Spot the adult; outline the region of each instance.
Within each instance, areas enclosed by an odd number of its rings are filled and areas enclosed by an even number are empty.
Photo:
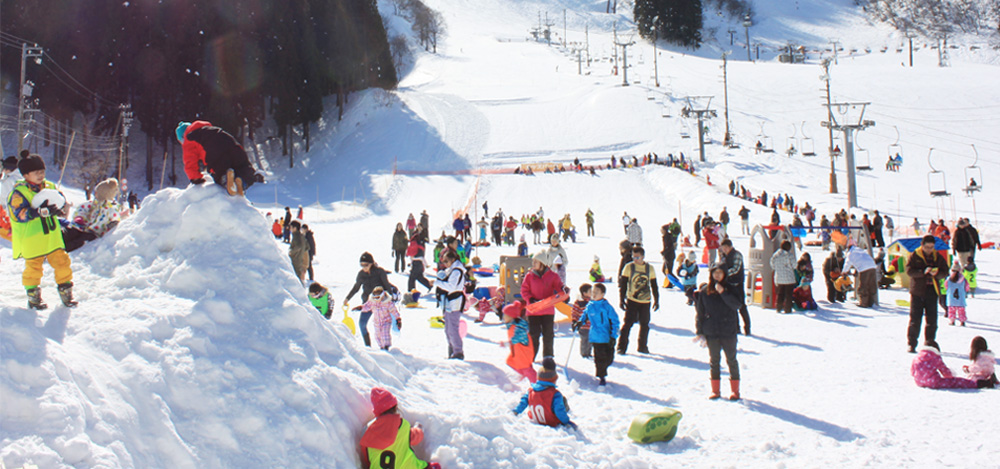
[[[702,216],[698,214],[698,216],[694,223],[694,232],[696,240],[694,244],[696,248],[700,243],[702,232]]]
[[[952,241],[952,247],[963,270],[966,264],[974,258],[976,249],[980,247],[978,236],[978,232],[969,224],[968,220],[963,218],[958,221]]]
[[[348,306],[351,299],[360,289],[362,303],[366,303],[375,287],[381,287],[392,294],[398,293],[396,287],[389,282],[386,271],[375,263],[372,255],[365,251],[360,257],[359,261],[361,269],[357,274],[355,283],[343,301],[343,305]],[[367,328],[367,324],[371,317],[372,313],[370,312],[362,312],[360,316],[360,326],[362,337],[366,346],[370,346],[371,343]]]
[[[845,301],[847,296],[844,293],[837,290],[834,282],[841,276],[843,263],[843,252],[838,248],[828,256],[823,265],[823,274],[826,286],[828,302],[832,304]]]
[[[937,297],[940,291],[940,282],[947,276],[948,268],[946,261],[935,249],[936,237],[927,235],[922,238],[921,246],[908,257],[906,265],[906,272],[910,279],[909,291],[910,295],[910,317],[907,335],[910,353],[915,353],[919,335],[919,331],[922,315],[925,322],[924,337],[925,341],[934,341],[937,329]]]
[[[640,226],[639,226],[636,218],[633,218],[626,229],[626,233],[628,241],[634,246],[642,245],[642,231]]]
[[[255,182],[264,183],[264,177],[254,170],[244,149],[232,135],[206,121],[196,121],[192,123],[180,122],[176,129],[176,136],[182,146],[184,170],[192,184],[200,184],[205,182],[201,167],[205,167],[213,178],[216,184],[224,186],[230,194],[241,194]]]
[[[705,247],[708,257],[708,265],[713,265],[715,263],[719,246],[720,238],[716,228],[716,223],[713,221],[709,221],[703,228],[702,238],[705,240]]]
[[[858,300],[858,306],[865,308],[873,307],[877,300],[878,281],[877,274],[877,266],[874,260],[866,251],[855,246],[851,246],[847,252],[842,271],[847,272],[853,267],[857,272],[856,293]]]
[[[770,265],[774,272],[774,279],[777,301],[776,308],[780,313],[783,309],[785,314],[791,313],[792,307],[792,294],[796,284],[795,271],[796,265],[796,261],[791,251],[792,247],[792,243],[788,240],[783,240],[779,249],[773,254],[770,260]]]
[[[464,226],[464,220],[460,214],[453,220],[452,227],[455,232],[455,238],[460,239],[464,239],[464,235],[465,231]]]
[[[874,210],[874,216],[871,223],[872,237],[874,241],[875,246],[881,248],[885,247],[883,235],[883,228],[884,224],[883,219],[878,210]]]
[[[659,307],[658,290],[654,268],[644,261],[644,249],[640,246],[634,246],[631,251],[633,260],[623,268],[621,275],[620,289],[621,307],[625,312],[617,348],[619,354],[624,355],[627,350],[631,328],[637,321],[639,324],[638,353],[648,354],[648,339],[650,315],[650,305],[652,301],[652,310],[656,311]]]
[[[749,221],[749,217],[750,211],[743,205],[738,213],[741,221],[741,234],[750,235]]]
[[[950,369],[946,366],[940,355],[940,348],[934,339],[927,339],[921,348],[919,353],[914,359],[911,365],[911,373],[917,386],[935,389],[969,389],[977,387],[977,381],[954,376]]]
[[[673,271],[674,258],[676,255],[676,239],[670,228],[672,224],[666,224],[661,227],[662,247],[661,254],[664,261],[662,271],[665,277]]]
[[[566,268],[568,265],[568,257],[565,249],[561,246],[561,242],[558,234],[554,234],[549,237],[550,244],[547,250],[545,251],[550,261],[550,267],[556,272],[563,284],[566,284]]]
[[[719,223],[721,224],[722,232],[722,237],[728,237],[728,225],[730,221],[730,217],[727,210],[725,206],[719,216]]]
[[[421,226],[424,239],[424,245],[429,241],[429,216],[426,210],[422,210],[420,217],[419,224]]]
[[[407,218],[405,227],[407,231],[407,237],[411,237],[417,225],[414,215],[410,213]]]
[[[743,331],[745,335],[750,336],[751,332],[750,318],[748,309],[745,303],[745,295],[743,294],[745,282],[744,261],[742,253],[735,249],[731,239],[727,238],[720,243],[721,261],[726,271],[726,278],[727,286],[734,292],[740,292],[739,298],[740,304],[738,309],[739,314],[743,321]]]
[[[632,220],[630,216],[626,213],[628,212],[623,212],[622,222],[623,224],[623,228],[626,235],[628,234],[628,228]]]
[[[589,207],[585,215],[586,222],[587,228],[587,236],[595,236],[594,223],[594,214]]]
[[[9,216],[6,207],[8,198],[14,187],[17,182],[22,179],[21,173],[17,170],[18,160],[16,156],[9,156],[3,160],[2,169],[0,172],[0,238],[11,240],[11,228]]]
[[[737,335],[739,331],[738,311],[740,302],[741,290],[733,291],[726,279],[726,270],[722,264],[711,267],[708,283],[703,286],[696,296],[695,306],[696,310],[696,335],[703,339],[709,350],[710,360],[710,374],[712,393],[709,398],[714,399],[721,397],[721,373],[720,366],[721,356],[720,352],[724,351],[728,365],[731,391],[730,400],[740,400],[740,377],[738,361],[736,357],[737,347]]]
[[[448,250],[442,253],[442,259],[448,267],[439,271],[435,285],[438,290],[445,324],[445,331],[448,344],[448,359],[464,360],[463,340],[459,328],[462,312],[465,306],[465,267],[459,259],[456,251]]]
[[[285,214],[283,220],[282,226],[283,232],[282,238],[283,242],[288,243],[290,242],[290,237],[291,233],[290,228],[290,224],[292,219],[292,215],[290,211],[290,207],[285,206]]]
[[[520,289],[523,300],[528,304],[536,303],[564,291],[564,285],[557,274],[550,269],[551,259],[546,251],[542,251],[532,256],[532,268],[524,277]],[[554,306],[550,306],[528,313],[529,333],[536,348],[533,353],[534,358],[538,352],[537,344],[541,343],[543,357],[554,357],[553,341],[554,337]]]
[[[397,223],[396,228],[393,234],[391,245],[394,256],[394,272],[401,273],[405,271],[406,267],[405,254],[409,243],[402,223]]]
[[[468,213],[466,213],[463,219],[463,231],[464,235],[463,242],[471,242],[472,240],[471,231],[473,224],[470,217]]]
[[[502,240],[503,220],[498,212],[492,219],[490,223],[490,227],[493,241],[494,245],[499,246],[502,244]]]
[[[890,216],[886,215],[884,218],[884,224],[885,228],[889,233],[890,241],[894,240],[894,228],[895,230],[894,222]]]
[[[778,212],[776,207],[772,209],[771,219],[770,217],[771,226],[776,227],[780,225],[781,221],[780,216]],[[771,228],[769,234],[770,232],[770,238],[772,239],[776,236],[778,231],[776,228]]]
[[[302,231],[306,240],[308,248],[308,265],[307,272],[309,281],[314,281],[314,276],[313,261],[316,254],[316,245],[314,233],[307,224],[302,224]]]
[[[309,254],[308,243],[301,229],[302,226],[299,220],[293,220],[290,225],[291,229],[291,241],[289,249],[289,256],[297,279],[304,285],[309,263]]]

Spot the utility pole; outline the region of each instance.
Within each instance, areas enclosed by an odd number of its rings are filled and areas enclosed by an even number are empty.
[[[654,18],[654,38],[653,42],[654,54],[654,79],[655,87],[660,87],[660,84],[658,80],[658,67],[657,52],[658,30],[656,26],[656,18]]]
[[[617,22],[613,22],[613,41],[616,46],[613,47],[613,70],[617,75],[618,65],[618,59],[617,46],[618,41],[617,36]]]
[[[875,125],[875,122],[871,120],[864,120],[864,114],[866,107],[871,103],[834,103],[826,105],[830,110],[833,106],[844,107],[861,107],[861,111],[856,123],[838,123],[833,117],[833,121],[829,123],[825,122],[821,124],[829,127],[834,130],[842,131],[844,136],[848,182],[848,201],[850,209],[858,206],[857,199],[856,176],[856,170],[854,158],[854,150],[855,132],[860,131]],[[830,115],[834,116],[831,111]]]
[[[838,52],[839,40],[830,39],[830,43],[831,43],[833,47],[834,65],[839,64],[838,61]]]
[[[827,125],[829,132],[829,137],[828,154],[830,157],[830,178],[829,182],[830,186],[829,192],[833,194],[838,193],[837,180],[835,170],[835,157],[832,137],[833,133],[832,122],[833,122],[830,91],[830,81],[831,79],[829,70],[830,66],[830,58],[825,58],[821,63],[825,73],[819,78],[825,82],[826,102],[826,106],[828,110],[828,116]]]
[[[629,40],[629,42],[622,43],[616,42],[616,46],[622,47],[622,53],[623,63],[622,67],[623,75],[623,86],[629,86],[627,75],[627,47],[634,45],[636,42]]]
[[[36,44],[30,47],[27,43],[22,43],[22,49],[20,79],[17,134],[18,149],[18,153],[22,152],[25,133],[24,123],[26,116],[26,100],[31,97],[34,85],[30,82],[26,82],[26,66],[28,58],[35,58],[36,64],[40,63],[43,52],[42,48]]]
[[[947,34],[943,32],[939,39],[938,47],[939,63],[939,67],[946,67],[948,59],[947,46]]]
[[[546,11],[545,16],[545,20],[544,27],[545,25],[544,34],[547,44],[547,45],[551,46],[551,28],[555,23],[554,21],[550,21]]]
[[[563,48],[567,46],[567,11],[564,7],[564,34],[562,40],[563,44]]]
[[[689,96],[686,99],[689,104],[682,109],[682,116],[687,118],[694,117],[698,118],[699,152],[700,161],[706,162],[704,147],[704,118],[713,118],[717,116],[716,111],[709,108],[713,96]],[[703,109],[695,109],[692,101],[700,99],[708,99]]]
[[[730,37],[730,45],[733,46],[734,44],[734,36],[737,31],[735,29],[731,28],[730,28],[726,31],[729,33]]]
[[[731,143],[730,125],[728,111],[728,90],[727,67],[727,59],[728,53],[723,51],[722,57],[723,63],[722,67],[723,71],[724,87],[724,107],[725,127],[724,146],[729,147]]]
[[[744,17],[743,26],[745,27],[746,35],[746,44],[748,61],[752,61],[751,54],[751,45],[749,37],[749,27],[752,26],[752,21],[751,17],[748,12]]]
[[[577,54],[578,70],[578,75],[582,75],[582,57],[581,53],[582,53],[581,49],[578,48],[575,50]]]
[[[129,129],[132,123],[132,113],[130,104],[119,104],[122,126],[122,134],[119,151],[118,174],[118,180],[123,181],[122,177],[127,159],[127,140],[129,132]]]
[[[588,68],[590,65],[591,61],[589,53],[589,23],[585,23],[585,43],[587,58]]]
[[[909,45],[909,67],[913,68],[913,42],[914,36],[912,33],[908,32],[907,31],[906,35]]]

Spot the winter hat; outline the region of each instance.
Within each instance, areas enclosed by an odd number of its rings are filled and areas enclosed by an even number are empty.
[[[558,233],[554,233],[550,236],[549,240],[551,244],[552,243],[559,244],[560,240],[559,234]]]
[[[537,261],[541,263],[547,267],[551,267],[551,261],[548,255],[544,252],[537,252],[532,258],[533,261]]]
[[[43,160],[38,154],[32,154],[20,160],[17,165],[18,169],[23,176],[25,176],[34,171],[47,169]]]
[[[957,260],[955,260],[952,265],[951,270],[953,272],[960,272],[962,269],[960,262]]]
[[[556,370],[556,365],[554,359],[550,357],[545,357],[542,362],[542,367],[538,370],[537,377],[537,381],[544,381],[554,383],[558,380],[558,374]]]
[[[594,257],[594,263],[599,262],[599,258],[596,254]]]
[[[693,252],[689,252],[687,256],[687,259],[692,262],[697,262],[697,255],[696,253],[692,251]]]
[[[183,143],[185,134],[188,128],[191,124],[189,122],[185,122],[181,121],[178,125],[175,130],[177,139],[181,143]]]
[[[117,195],[118,189],[118,181],[114,178],[109,178],[97,184],[94,191],[94,196],[97,201],[110,201]]]
[[[11,171],[17,169],[18,165],[18,160],[16,156],[9,156],[3,160],[3,169]]]
[[[373,406],[373,413],[377,416],[379,416],[398,405],[397,399],[393,395],[392,393],[385,389],[380,387],[376,387],[371,390],[370,399]]]
[[[523,233],[520,237],[520,242],[522,243],[526,242],[525,234],[524,236]]]
[[[366,252],[365,252],[361,255],[359,263],[374,263],[374,261],[373,257],[370,253]]]
[[[518,318],[522,316],[523,312],[523,303],[520,301],[516,301],[507,305],[503,308],[502,313],[506,316],[514,318]]]

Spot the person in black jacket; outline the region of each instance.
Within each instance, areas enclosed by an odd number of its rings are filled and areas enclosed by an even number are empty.
[[[745,282],[744,262],[742,254],[734,248],[731,239],[727,238],[720,243],[720,250],[722,254],[721,262],[726,271],[726,276],[727,286],[734,292],[739,293],[740,305],[738,309],[743,321],[743,330],[745,335],[750,336],[751,334],[750,319],[748,309],[745,303],[745,295],[743,294]]]
[[[711,268],[708,283],[703,285],[696,295],[696,334],[708,346],[710,358],[710,372],[712,391],[710,399],[717,399],[721,396],[720,387],[721,378],[720,365],[720,350],[725,352],[730,377],[731,391],[730,401],[740,399],[739,385],[740,381],[739,366],[736,356],[737,348],[737,337],[739,330],[738,312],[741,290],[733,291],[726,281],[726,271],[724,265],[717,264]]]
[[[823,268],[823,276],[826,284],[827,292],[827,300],[832,304],[846,301],[846,294],[843,292],[838,292],[835,287],[834,282],[841,274],[844,261],[843,251],[839,248],[834,252],[832,252],[828,258],[824,261]]]
[[[662,226],[661,230],[663,250],[661,251],[664,261],[664,265],[662,271],[665,276],[669,274],[673,271],[674,261],[676,254],[676,235],[672,231],[673,222]]]
[[[963,269],[968,262],[974,258],[976,249],[980,247],[980,243],[978,233],[969,223],[968,219],[963,218],[958,221],[955,231],[952,237],[952,247],[958,261]]]
[[[308,244],[309,262],[307,270],[309,280],[312,281],[314,280],[313,260],[316,253],[316,246],[314,234],[308,226],[304,224],[302,226],[302,231]]]
[[[406,232],[403,227],[402,223],[397,223],[396,229],[392,238],[392,249],[394,256],[394,272],[400,273],[404,272],[406,268],[405,253],[409,243],[408,241]]]
[[[286,243],[290,243],[290,236],[291,234],[290,229],[290,225],[292,218],[290,211],[290,207],[285,206],[285,214],[282,225],[283,231],[283,235],[282,240]]]
[[[357,273],[356,282],[343,301],[344,306],[349,305],[350,299],[361,289],[362,303],[366,303],[371,293],[375,288],[380,286],[386,291],[394,295],[398,294],[397,288],[388,281],[387,272],[375,263],[372,255],[365,251],[360,258],[361,270]],[[372,314],[371,312],[362,312],[360,316],[360,327],[363,339],[366,346],[370,346],[371,342],[367,329],[367,324]]]

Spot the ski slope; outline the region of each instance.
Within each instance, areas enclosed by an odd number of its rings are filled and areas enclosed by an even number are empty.
[[[55,288],[48,272],[41,285],[52,308],[38,313],[23,309],[22,262],[10,260],[10,244],[0,244],[0,460],[8,467],[293,467],[357,467],[356,444],[370,415],[367,390],[381,384],[397,394],[404,418],[423,424],[427,437],[416,453],[449,467],[853,467],[992,466],[1000,455],[991,438],[999,428],[990,411],[1000,400],[996,391],[930,391],[914,386],[905,349],[906,311],[894,302],[908,297],[899,289],[881,293],[881,307],[861,310],[850,304],[785,316],[751,306],[754,336],[739,338],[743,401],[708,401],[708,352],[693,342],[694,313],[679,292],[660,289],[661,309],[652,315],[650,354],[617,356],[606,389],[595,386],[592,362],[579,357],[566,322],[556,330],[555,357],[570,370],[558,380],[581,431],[542,428],[509,413],[527,387],[504,363],[506,333],[491,314],[483,325],[469,324],[464,362],[447,361],[443,331],[427,327],[434,302],[401,311],[405,325],[388,353],[372,351],[338,323],[317,316],[294,278],[282,244],[273,243],[261,214],[301,204],[317,239],[316,277],[340,303],[351,288],[361,253],[369,250],[386,269],[392,265],[390,242],[394,225],[427,209],[432,237],[449,230],[453,213],[467,209],[478,218],[482,202],[516,217],[543,208],[548,218],[569,213],[582,233],[587,209],[596,212],[597,236],[567,243],[569,284],[576,290],[596,254],[606,274],[615,271],[623,211],[639,219],[650,259],[659,269],[659,227],[677,216],[686,234],[698,213],[728,209],[733,218],[743,202],[726,195],[725,183],[734,178],[756,192],[788,193],[828,214],[845,206],[843,160],[837,160],[840,194],[827,194],[829,159],[781,156],[785,140],[802,121],[823,156],[819,66],[740,61],[738,50],[728,63],[730,124],[743,148],[721,149],[721,64],[711,53],[660,49],[658,89],[652,82],[652,46],[639,41],[630,51],[629,87],[611,72],[612,21],[627,30],[627,15],[604,15],[604,1],[432,1],[449,26],[436,55],[419,53],[397,91],[357,93],[342,121],[325,118],[308,154],[297,154],[295,167],[270,154],[271,182],[250,189],[247,202],[225,197],[216,186],[162,190],[110,235],[73,254],[78,309],[55,308]],[[914,69],[899,66],[903,55],[890,51],[840,59],[832,70],[835,100],[872,101],[866,117],[877,122],[859,138],[876,170],[858,176],[860,206],[892,215],[899,227],[919,219],[973,217],[986,242],[1000,231],[992,171],[1000,161],[994,112],[1000,94],[995,66],[955,60],[950,68],[936,69],[936,51],[918,50]],[[687,96],[713,95],[720,117],[709,123],[712,143],[696,177],[665,167],[622,169],[587,174],[466,174],[536,162],[603,164],[612,156],[697,154],[680,110]],[[760,0],[758,34],[777,44],[791,31],[825,37],[838,28],[847,48],[896,43],[882,27],[868,25],[843,2],[800,1],[798,13],[781,13],[780,2]],[[968,327],[939,325],[938,339],[949,367],[958,372],[975,334],[1000,348],[1000,319],[995,315],[1000,259],[993,250],[979,254],[980,290],[970,302]],[[582,42],[586,23],[593,62],[578,76],[575,55],[525,39],[540,7],[554,17],[566,7],[569,41]],[[639,446],[625,436],[635,414],[674,407],[685,414],[674,441]],[[972,162],[970,142],[976,144],[986,181],[974,200],[961,194],[965,168]],[[930,147],[954,197],[934,200],[928,196],[926,155]],[[898,127],[907,162],[898,174],[879,170]],[[751,149],[763,121],[777,153],[757,156]],[[476,252],[488,266],[515,249],[489,246]],[[771,210],[750,205],[754,224],[768,221]],[[736,247],[746,255],[749,241],[730,225]],[[824,256],[812,247],[814,268],[819,270]],[[391,274],[392,283],[405,287],[405,276]],[[430,174],[393,175],[393,168]]]

